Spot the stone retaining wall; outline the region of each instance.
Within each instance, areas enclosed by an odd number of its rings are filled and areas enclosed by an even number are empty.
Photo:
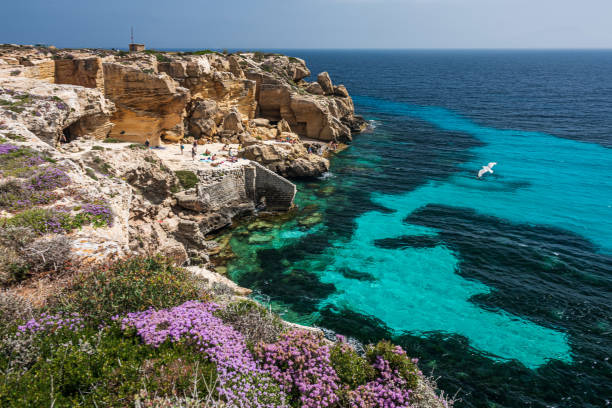
[[[286,179],[269,170],[257,163],[252,162],[247,165],[231,169],[214,169],[198,170],[198,177],[201,181],[198,185],[198,198],[208,210],[217,210],[231,203],[251,201],[256,205],[265,200],[266,209],[272,211],[286,211],[292,207],[296,191],[296,186]]]

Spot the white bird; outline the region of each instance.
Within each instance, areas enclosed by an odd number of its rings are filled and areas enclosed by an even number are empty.
[[[490,173],[494,173],[492,169],[497,163],[498,162],[489,162],[487,166],[483,166],[481,170],[478,173],[478,178],[479,178],[483,177],[481,176],[488,172]]]

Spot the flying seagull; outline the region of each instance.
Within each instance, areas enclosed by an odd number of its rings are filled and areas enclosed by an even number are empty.
[[[495,162],[489,162],[487,166],[483,166],[481,170],[478,173],[478,178],[480,178],[485,174],[488,172],[490,173],[494,173],[493,172],[492,168],[498,163]]]

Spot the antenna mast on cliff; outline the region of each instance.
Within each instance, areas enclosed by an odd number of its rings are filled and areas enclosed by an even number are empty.
[[[134,44],[134,33],[133,26],[131,26],[131,44]]]

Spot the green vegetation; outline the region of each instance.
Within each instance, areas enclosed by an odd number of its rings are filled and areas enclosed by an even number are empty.
[[[91,147],[91,150],[97,150],[102,151],[106,150],[103,146],[95,145]]]
[[[25,142],[26,140],[26,138],[20,135],[19,135],[12,133],[8,133],[4,135],[9,139],[14,140],[12,141]]]
[[[175,174],[179,180],[181,186],[185,189],[189,189],[195,187],[199,181],[198,177],[194,172],[185,170],[180,170],[175,172]]]
[[[51,301],[53,310],[70,313],[74,312],[87,316],[95,322],[107,321],[115,315],[144,310],[151,308],[164,308],[176,306],[189,300],[205,300],[210,299],[203,289],[201,281],[189,272],[183,269],[173,267],[170,261],[160,258],[133,258],[126,261],[120,262],[105,268],[98,269],[87,274],[81,274],[76,277],[71,285],[63,291]]]
[[[145,54],[154,55],[156,58],[158,62],[169,62],[171,61],[165,54],[161,52],[156,50],[151,49],[149,50],[145,50],[144,52]]]
[[[18,100],[12,102],[4,99],[0,99],[0,105],[11,111],[16,113],[20,113],[24,111],[27,105],[32,102],[31,96],[28,94],[24,94],[20,95],[16,95],[14,98]]]
[[[103,140],[103,143],[121,143],[124,141],[114,138],[110,138],[110,137]]]
[[[330,355],[330,360],[333,367],[342,382],[349,385],[350,389],[354,389],[374,379],[376,375],[374,368],[370,365],[366,359],[361,356],[351,347],[345,343],[338,342],[331,348]]]
[[[372,363],[374,363],[377,357],[381,357],[388,361],[392,370],[397,370],[401,377],[407,381],[409,388],[414,390],[418,385],[419,378],[418,373],[419,371],[417,365],[402,351],[400,347],[395,345],[388,341],[382,341],[374,345],[369,346],[366,352],[366,358]]]
[[[127,146],[127,147],[134,150],[148,150],[146,146],[142,144],[131,144]]]
[[[17,407],[52,406],[58,407],[87,406],[131,406],[135,399],[147,398],[147,394],[181,397],[186,395],[204,398],[216,378],[216,367],[201,353],[197,353],[192,347],[170,344],[157,348],[144,345],[137,336],[124,333],[118,326],[114,324],[106,329],[88,328],[75,332],[65,329],[33,336],[21,336],[21,348],[29,347],[39,358],[11,368],[0,385],[0,405]],[[0,358],[0,366],[9,368],[13,352],[6,351]]]

